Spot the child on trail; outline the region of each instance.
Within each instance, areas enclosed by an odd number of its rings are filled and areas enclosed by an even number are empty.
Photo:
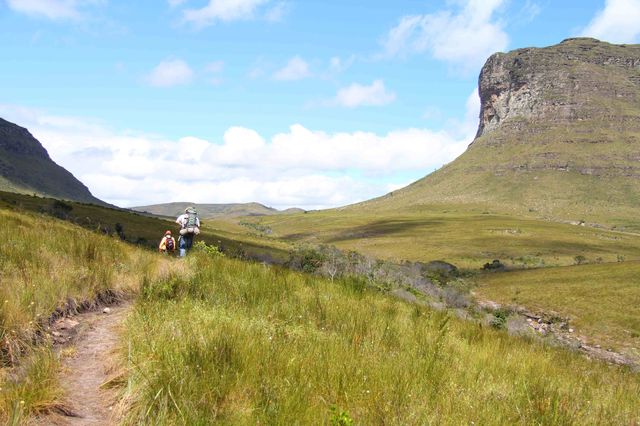
[[[159,251],[167,255],[173,254],[176,248],[176,243],[174,239],[170,230],[167,230],[159,245]]]
[[[179,242],[180,253],[180,257],[184,257],[187,250],[192,248],[194,236],[200,233],[199,226],[200,228],[200,222],[196,210],[192,207],[185,208],[185,213],[179,216],[175,221],[181,226]]]

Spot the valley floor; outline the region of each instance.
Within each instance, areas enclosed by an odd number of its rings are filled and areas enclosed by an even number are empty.
[[[515,337],[477,322],[464,321],[447,312],[399,300],[361,277],[344,277],[331,280],[278,267],[225,258],[216,250],[193,251],[187,259],[175,260],[137,249],[118,240],[36,214],[14,215],[0,209],[0,237],[8,244],[0,245],[1,300],[5,300],[0,316],[2,368],[0,372],[0,419],[17,424],[47,413],[78,410],[78,404],[96,409],[82,414],[87,418],[103,415],[113,405],[96,387],[107,381],[119,403],[120,423],[189,424],[288,424],[293,423],[384,424],[634,424],[640,422],[640,376],[628,369],[589,360],[576,353],[553,347],[535,339]],[[103,315],[76,348],[55,352],[50,345],[57,337],[49,327],[49,315],[62,307],[61,315],[92,308],[89,302],[107,293],[128,294],[136,299],[116,340],[112,331],[119,314]],[[553,241],[602,241],[590,254],[606,249],[630,258],[635,254],[635,240],[599,239],[613,234],[576,227],[554,228],[565,232]],[[522,304],[534,299],[536,286],[513,289],[504,284],[488,282],[478,289],[503,289],[509,300],[516,294]],[[625,260],[616,272],[631,304],[635,287],[625,285],[626,268],[637,264]],[[102,359],[115,345],[115,368],[102,376]],[[257,243],[268,240],[261,223],[244,236]],[[519,243],[502,247],[506,254],[523,252],[534,238],[526,238]],[[597,265],[571,267],[588,277],[600,277]],[[557,245],[542,254],[544,260],[577,247]],[[511,274],[545,273],[543,269],[479,276],[498,280]],[[479,228],[492,236],[497,219],[492,217]],[[520,229],[527,235],[544,226],[524,223]],[[453,241],[464,241],[464,233],[459,230]],[[563,274],[559,273],[556,285],[562,286]],[[285,238],[276,242],[282,246],[289,244]],[[248,228],[238,223],[236,230]]]

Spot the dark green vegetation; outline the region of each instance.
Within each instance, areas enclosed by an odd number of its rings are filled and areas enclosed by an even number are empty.
[[[463,155],[439,170],[403,189],[374,200],[350,207],[353,211],[370,212],[404,211],[410,206],[441,204],[475,205],[482,209],[519,216],[548,217],[555,220],[582,221],[638,231],[640,227],[637,211],[640,205],[640,72],[637,65],[640,61],[640,45],[613,45],[592,39],[571,39],[552,47],[523,49],[493,55],[483,68],[480,78],[481,114],[478,136]]]
[[[0,190],[43,195],[58,198],[105,205],[106,204],[92,195],[86,186],[79,181],[69,172],[52,161],[47,152],[38,141],[25,129],[0,118]]]
[[[135,207],[132,210],[149,213],[161,216],[165,216],[174,217],[182,213],[188,206],[194,206],[203,218],[228,217],[251,216],[261,216],[278,214],[283,213],[294,213],[301,212],[301,209],[288,209],[284,211],[280,211],[270,207],[265,206],[259,203],[242,203],[220,204],[199,204],[187,202],[176,202],[172,203]]]

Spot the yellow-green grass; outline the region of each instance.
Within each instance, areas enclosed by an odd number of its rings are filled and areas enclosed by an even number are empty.
[[[301,214],[239,219],[272,228],[270,236],[261,238],[266,244],[277,239],[293,243],[308,242],[315,244],[328,243],[343,249],[352,249],[378,258],[396,260],[444,260],[464,268],[479,269],[484,263],[499,259],[511,267],[535,267],[574,264],[576,256],[583,256],[587,262],[614,262],[621,259],[640,259],[640,235],[533,219],[499,215],[487,211],[457,206],[433,205],[412,208],[404,211],[390,211],[383,213],[356,212],[338,209]],[[241,236],[243,231],[237,227],[230,230]]]
[[[140,300],[128,321],[121,359],[129,365],[126,424],[327,424],[351,418],[358,424],[633,424],[640,422],[640,376],[625,369],[585,359],[577,354],[518,338],[389,297],[369,289],[357,280],[326,280],[281,269],[200,255],[189,260],[194,272],[189,278],[177,275],[154,285],[145,286]]]
[[[576,329],[576,333],[587,336],[590,343],[614,348],[640,357],[640,262],[625,262],[616,264],[597,264],[489,274],[478,277],[480,285],[476,290],[479,297],[507,304],[517,304],[535,311],[551,311],[570,318],[570,326]]]
[[[13,210],[18,214],[23,211],[40,212],[45,212],[50,215],[57,215],[63,219],[93,231],[97,230],[106,231],[111,234],[116,234],[116,226],[120,225],[126,241],[150,248],[156,248],[167,229],[177,232],[177,226],[174,221],[121,209],[104,207],[92,204],[64,201],[62,208],[57,200],[35,196],[5,192],[0,192],[0,208]],[[253,257],[268,257],[282,262],[286,257],[286,252],[281,246],[275,245],[265,246],[257,243],[252,239],[245,239],[237,241],[211,229],[205,219],[203,223],[202,232],[197,238],[211,244],[222,247],[233,255],[243,253]]]
[[[0,422],[33,412],[45,410],[55,404],[59,391],[55,379],[57,360],[52,354],[45,332],[50,315],[58,308],[62,308],[70,299],[78,303],[93,300],[99,293],[109,290],[125,293],[134,293],[145,278],[152,279],[163,269],[167,259],[123,243],[117,238],[100,235],[62,221],[36,214],[13,210],[0,210],[0,389]]]

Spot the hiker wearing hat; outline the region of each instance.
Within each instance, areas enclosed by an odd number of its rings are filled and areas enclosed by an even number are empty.
[[[196,210],[192,207],[188,207],[182,215],[178,216],[176,222],[181,226],[179,241],[180,257],[184,257],[187,249],[188,250],[192,248],[194,236],[200,233],[200,222]]]
[[[174,239],[170,230],[167,230],[159,245],[159,251],[165,254],[169,255],[174,253],[176,247],[176,243]]]

